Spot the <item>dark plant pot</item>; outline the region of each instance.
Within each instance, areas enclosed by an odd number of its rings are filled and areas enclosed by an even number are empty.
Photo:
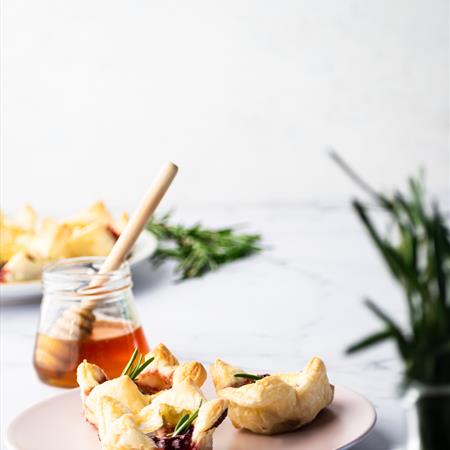
[[[431,386],[415,384],[408,389],[404,398],[407,411],[407,429],[408,435],[407,450],[439,450],[450,449],[450,385],[444,386]]]

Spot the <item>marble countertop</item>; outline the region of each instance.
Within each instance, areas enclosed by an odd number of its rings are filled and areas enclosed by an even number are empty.
[[[401,294],[385,270],[379,258],[354,215],[344,203],[331,205],[303,203],[254,207],[200,207],[179,209],[175,217],[187,223],[202,219],[207,225],[248,224],[247,230],[262,232],[267,249],[263,253],[229,265],[200,279],[175,284],[171,264],[154,269],[146,261],[134,273],[136,301],[150,346],[163,341],[182,359],[198,359],[208,363],[219,357],[249,369],[284,370],[298,370],[315,354],[326,362],[332,383],[345,385],[365,395],[376,407],[378,415],[377,425],[365,441],[353,448],[369,450],[386,450],[402,444],[405,436],[404,416],[397,390],[401,367],[392,345],[386,344],[367,352],[350,357],[343,354],[346,346],[363,335],[380,327],[377,321],[363,306],[362,297],[369,296],[397,316],[403,315]],[[2,434],[15,415],[37,401],[61,392],[38,381],[31,363],[34,339],[39,313],[38,303],[1,307],[1,418]]]

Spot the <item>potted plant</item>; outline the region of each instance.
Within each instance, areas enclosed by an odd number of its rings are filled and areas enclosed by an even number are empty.
[[[366,300],[366,305],[382,322],[383,328],[349,347],[347,353],[356,352],[388,340],[393,341],[404,364],[404,379],[402,384],[407,411],[408,429],[408,450],[439,450],[450,449],[450,229],[437,203],[427,201],[421,177],[409,179],[409,190],[405,194],[398,191],[389,196],[378,193],[368,185],[336,154],[331,154],[340,166],[365,190],[375,207],[386,214],[389,224],[385,233],[373,223],[370,206],[357,200],[352,201],[354,209],[393,277],[403,289],[408,313],[408,324],[406,328],[399,325],[397,321],[370,300]]]

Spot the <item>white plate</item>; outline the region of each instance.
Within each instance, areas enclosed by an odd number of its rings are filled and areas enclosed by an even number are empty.
[[[34,300],[40,300],[41,296],[41,280],[33,280],[33,281],[10,283],[0,283],[0,304],[11,304],[27,302]],[[139,237],[128,261],[131,267],[135,266],[141,262],[149,258],[155,251],[157,247],[157,239],[153,234],[146,230],[144,230]]]
[[[336,386],[334,402],[327,409],[321,412],[314,422],[296,432],[272,436],[262,436],[235,430],[228,419],[220,426],[214,435],[214,450],[331,450],[347,448],[363,439],[376,423],[376,413],[371,404],[362,396],[344,387]],[[41,402],[23,412],[9,425],[6,436],[7,444],[11,450],[101,450],[96,431],[84,419],[81,409],[79,390],[75,389]],[[208,379],[204,391],[208,398],[214,398],[214,393],[211,383]]]

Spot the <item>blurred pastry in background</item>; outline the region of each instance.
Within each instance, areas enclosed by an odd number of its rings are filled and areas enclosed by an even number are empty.
[[[128,214],[122,213],[116,221],[102,202],[97,202],[77,215],[57,221],[50,218],[44,218],[39,220],[35,211],[32,206],[26,204],[15,218],[11,218],[0,213],[0,282],[20,282],[39,279],[45,264],[63,258],[86,256],[106,256],[110,251],[118,237],[128,222]]]

